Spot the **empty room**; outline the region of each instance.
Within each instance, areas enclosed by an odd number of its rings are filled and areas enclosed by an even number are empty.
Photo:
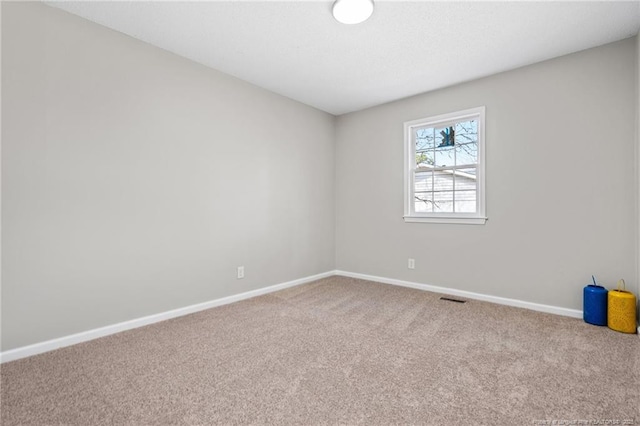
[[[237,1],[89,1],[1,2],[1,272],[0,295],[0,425],[401,425],[640,424],[640,348],[638,296],[640,292],[640,1],[395,1],[389,0]]]

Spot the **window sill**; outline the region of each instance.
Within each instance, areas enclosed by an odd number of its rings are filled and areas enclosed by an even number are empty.
[[[425,223],[458,224],[467,224],[484,225],[487,219],[486,217],[439,217],[409,216],[404,216],[404,221],[408,223]]]

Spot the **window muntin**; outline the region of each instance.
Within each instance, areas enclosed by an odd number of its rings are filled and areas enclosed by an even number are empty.
[[[484,107],[405,123],[405,221],[429,221],[467,223],[484,223],[484,125]]]

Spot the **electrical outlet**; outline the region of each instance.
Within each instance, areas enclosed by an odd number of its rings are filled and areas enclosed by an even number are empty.
[[[415,269],[415,259],[411,258],[409,258],[408,261],[408,269]]]
[[[244,266],[239,266],[237,269],[237,279],[241,279],[244,278],[245,271],[244,270]]]

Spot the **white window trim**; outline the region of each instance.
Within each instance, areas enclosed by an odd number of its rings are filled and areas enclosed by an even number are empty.
[[[485,175],[485,106],[411,121],[404,122],[404,222],[478,224],[486,224]],[[415,160],[415,143],[413,139],[413,128],[429,126],[439,126],[473,117],[478,117],[478,145],[477,178],[478,186],[476,195],[477,203],[477,212],[473,213],[416,213],[413,201],[413,168]]]

